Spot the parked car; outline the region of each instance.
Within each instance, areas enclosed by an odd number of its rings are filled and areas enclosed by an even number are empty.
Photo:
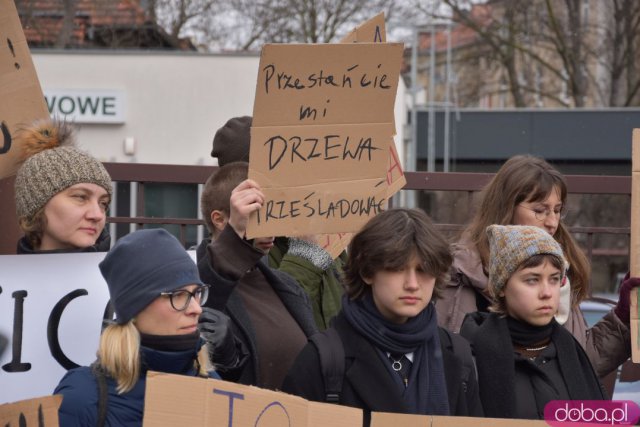
[[[591,298],[584,301],[579,305],[587,323],[588,327],[592,327],[594,325],[616,305],[617,295],[615,295],[616,301],[611,298],[614,295],[604,294],[602,295],[592,296]]]

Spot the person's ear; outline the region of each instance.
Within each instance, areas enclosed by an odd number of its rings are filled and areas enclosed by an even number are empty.
[[[371,278],[362,277],[363,282],[368,285],[371,286],[373,283],[373,279]]]
[[[225,227],[228,221],[228,219],[224,212],[217,210],[213,210],[210,217],[213,225],[218,232],[222,232]]]

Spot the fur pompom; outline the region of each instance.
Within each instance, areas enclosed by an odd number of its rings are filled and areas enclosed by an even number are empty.
[[[22,161],[42,151],[62,146],[71,146],[75,145],[75,141],[74,132],[72,126],[65,121],[45,119],[34,122],[32,125],[19,129],[15,138],[15,142],[22,147]]]

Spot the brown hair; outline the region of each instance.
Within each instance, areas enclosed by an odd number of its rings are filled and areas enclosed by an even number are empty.
[[[232,162],[221,167],[217,170],[209,177],[204,186],[201,197],[201,212],[206,225],[211,235],[215,233],[215,228],[211,220],[211,213],[215,210],[221,211],[228,216],[230,215],[230,199],[233,189],[248,177],[248,162]]]
[[[485,230],[491,224],[507,225],[512,224],[515,210],[518,205],[523,202],[537,202],[545,200],[552,191],[557,187],[563,206],[566,204],[567,190],[566,182],[562,174],[543,159],[529,155],[517,155],[506,161],[483,191],[481,201],[473,219],[463,234],[474,244],[479,253],[483,266],[488,265],[489,257],[489,245]],[[585,254],[577,244],[564,224],[560,221],[554,237],[560,244],[570,266],[569,275],[572,291],[572,303],[574,307],[586,298],[590,279],[590,267]]]
[[[46,206],[43,206],[35,212],[30,218],[26,217],[21,217],[19,220],[19,224],[33,250],[38,250],[42,242],[42,238],[48,224],[46,216],[44,212]]]
[[[415,254],[422,261],[425,271],[433,275],[436,279],[433,297],[438,298],[441,289],[449,279],[448,274],[452,262],[452,258],[448,243],[423,210],[398,208],[383,212],[374,217],[353,237],[348,250],[349,255],[344,271],[346,294],[352,299],[361,298],[370,288],[362,278],[372,278],[376,272],[386,270],[396,271],[407,265]]]
[[[550,254],[537,254],[528,258],[520,264],[515,272],[528,268],[536,267],[541,265],[546,261],[550,262],[552,266],[556,268],[563,274],[564,264],[564,260],[563,260],[557,256]],[[489,311],[500,314],[505,315],[508,313],[505,298],[499,295],[494,293],[495,286],[489,286],[489,291],[492,298],[492,304],[488,307]],[[508,285],[508,280],[506,285],[502,290]]]

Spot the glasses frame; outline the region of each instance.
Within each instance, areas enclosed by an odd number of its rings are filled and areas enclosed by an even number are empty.
[[[210,285],[200,285],[192,292],[185,289],[179,289],[174,291],[166,292],[161,292],[160,295],[169,297],[170,303],[173,309],[177,311],[185,311],[189,306],[193,297],[195,300],[201,307],[208,300],[209,292]],[[187,293],[188,295],[185,303],[183,307],[179,308],[175,306],[174,299],[174,295],[180,293]],[[196,293],[201,292],[200,302],[196,296]]]
[[[567,216],[568,212],[564,205],[563,205],[558,213],[551,209],[545,207],[542,213],[535,211],[537,209],[526,206],[522,204],[517,205],[533,212],[535,217],[539,221],[543,221],[551,215],[557,216],[560,220],[564,220]]]

